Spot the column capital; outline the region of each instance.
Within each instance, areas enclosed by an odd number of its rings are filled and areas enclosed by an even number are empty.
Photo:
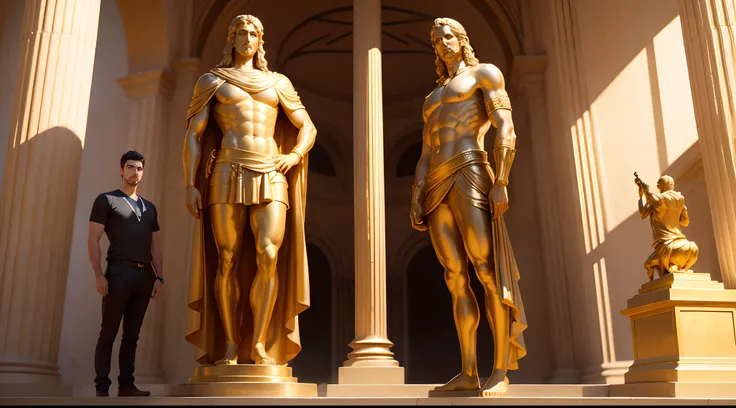
[[[191,57],[193,58],[186,58],[175,60],[170,63],[171,67],[175,74],[182,73],[190,73],[188,72],[198,73],[201,69],[201,59]]]
[[[157,95],[161,95],[170,100],[175,84],[175,78],[171,71],[167,68],[159,68],[133,74],[126,77],[117,78],[118,83],[126,91],[126,96],[132,99],[148,96]]]
[[[521,86],[528,79],[532,76],[537,76],[541,77],[546,71],[548,63],[548,57],[544,54],[535,54],[533,55],[517,55],[513,57],[510,79],[510,86],[515,88]]]

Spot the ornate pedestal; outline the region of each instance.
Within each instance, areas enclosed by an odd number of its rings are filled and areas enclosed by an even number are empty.
[[[736,290],[725,290],[722,283],[711,280],[710,275],[701,273],[674,273],[644,284],[637,295],[628,300],[628,308],[621,313],[631,318],[635,361],[625,375],[625,384],[611,386],[610,396],[651,397],[682,397],[697,398],[736,397]]]
[[[166,392],[166,396],[185,396],[189,397],[218,396],[261,397],[318,397],[317,384],[298,383],[296,377],[292,377],[292,368],[287,366],[280,366],[245,364],[238,365],[202,366],[196,368],[194,376],[190,378],[188,383],[182,384],[168,385]]]

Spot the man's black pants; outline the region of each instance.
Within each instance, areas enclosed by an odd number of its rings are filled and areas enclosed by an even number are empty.
[[[156,278],[151,266],[142,269],[132,265],[112,263],[108,265],[106,276],[108,283],[108,293],[102,300],[102,325],[95,352],[95,369],[96,373],[95,384],[97,390],[108,390],[111,383],[109,376],[113,344],[118,332],[121,320],[123,321],[123,332],[121,345],[119,351],[119,371],[118,384],[120,388],[131,387],[134,383],[135,357],[138,338]]]

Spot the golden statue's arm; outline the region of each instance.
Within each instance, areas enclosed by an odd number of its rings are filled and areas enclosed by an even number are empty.
[[[680,215],[679,221],[682,226],[687,227],[689,224],[689,217],[686,206],[684,206],[682,211]]]
[[[420,231],[426,231],[427,227],[422,218],[421,219],[422,204],[424,200],[425,188],[425,177],[430,170],[430,155],[431,149],[430,134],[428,126],[426,114],[423,114],[423,118],[424,124],[422,132],[422,149],[421,154],[415,169],[415,177],[414,184],[412,188],[412,193],[410,217],[412,227]]]
[[[207,126],[209,118],[210,106],[206,105],[198,114],[191,118],[185,136],[182,158],[187,199],[187,208],[192,215],[199,218],[202,207],[200,192],[194,187],[197,169],[201,159],[201,137]],[[211,74],[206,74],[198,79],[194,89],[194,95],[198,94],[201,90],[209,86],[217,80],[215,76]]]
[[[516,137],[512,118],[510,101],[505,86],[505,80],[500,70],[492,64],[481,64],[478,68],[478,79],[484,98],[487,113],[489,118],[496,129],[496,134],[494,139],[493,154],[496,166],[496,184],[500,186],[508,185],[510,171],[516,151],[515,147]]]
[[[299,157],[300,161],[304,156],[314,145],[317,131],[309,115],[305,109],[298,109],[298,110],[287,112],[287,116],[292,124],[299,129],[296,145],[291,152],[295,154]]]

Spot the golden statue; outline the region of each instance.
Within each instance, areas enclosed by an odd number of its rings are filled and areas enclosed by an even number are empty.
[[[684,197],[680,192],[674,191],[674,181],[672,177],[665,175],[659,178],[657,182],[658,194],[654,194],[649,191],[649,186],[645,183],[634,173],[635,183],[638,187],[639,197],[638,201],[639,213],[642,219],[649,217],[653,235],[653,246],[655,250],[647,259],[644,264],[649,280],[653,280],[655,271],[657,272],[659,277],[672,272],[692,272],[691,268],[698,258],[699,249],[695,243],[686,239],[680,227],[689,225],[689,217],[684,201]]]
[[[197,361],[203,364],[242,364],[247,363],[284,365],[301,351],[298,315],[309,307],[309,287],[304,225],[307,173],[307,153],[315,143],[316,129],[287,76],[268,70],[263,45],[263,27],[258,18],[248,15],[239,15],[230,23],[223,58],[216,67],[200,77],[195,86],[188,113],[183,159],[187,209],[198,219],[188,302],[189,311],[186,339],[198,347]],[[249,297],[240,294],[249,289]]]
[[[444,277],[452,297],[454,318],[459,340],[462,360],[462,373],[434,391],[478,391],[481,396],[503,396],[508,390],[507,371],[518,369],[518,360],[526,355],[522,332],[527,328],[518,282],[520,278],[502,215],[507,211],[509,173],[515,154],[515,135],[510,103],[501,71],[492,64],[480,64],[476,58],[465,30],[459,22],[448,18],[437,18],[431,29],[431,41],[436,55],[437,87],[426,97],[423,108],[423,149],[417,165],[410,214],[412,226],[419,231],[428,231],[436,254],[445,271]],[[469,284],[468,257],[473,264],[478,278],[484,287],[486,316],[494,336],[494,370],[481,389],[477,366],[476,337],[480,316],[478,304]],[[496,129],[493,151],[496,168],[496,176],[491,168],[484,147],[484,137],[492,124]]]

